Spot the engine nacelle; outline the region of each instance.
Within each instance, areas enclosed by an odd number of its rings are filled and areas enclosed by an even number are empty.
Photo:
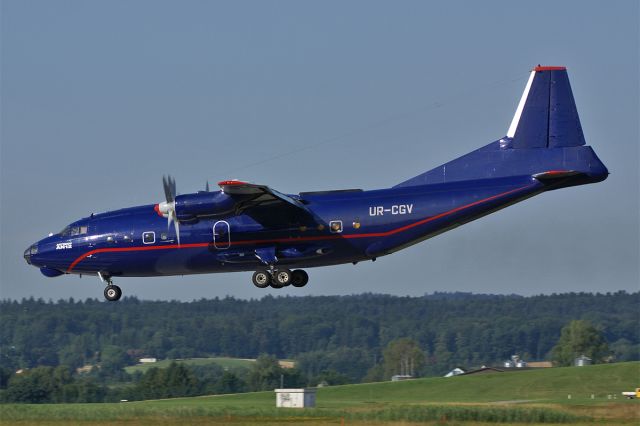
[[[221,191],[214,192],[203,192],[192,194],[178,195],[175,199],[175,207],[176,215],[179,221],[188,221],[204,217],[213,217],[226,215],[233,213],[236,203],[232,198]]]

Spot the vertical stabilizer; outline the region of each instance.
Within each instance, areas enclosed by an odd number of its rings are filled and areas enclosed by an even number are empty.
[[[538,66],[533,69],[511,124],[507,133],[507,137],[512,138],[512,147],[516,149],[529,148],[548,148],[580,146],[585,144],[583,133],[568,77],[566,67],[544,66]]]
[[[578,184],[598,182],[607,178],[608,170],[590,147],[586,146],[581,125],[565,67],[549,66],[537,66],[532,71],[506,136],[498,140],[458,158],[400,183],[396,187],[424,185],[528,175],[543,179],[574,176],[570,183],[565,182],[565,186]]]

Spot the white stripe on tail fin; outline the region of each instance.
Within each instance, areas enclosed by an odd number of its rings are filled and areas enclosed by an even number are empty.
[[[512,138],[515,136],[516,130],[525,104],[533,81],[535,76],[536,71],[532,70],[524,91],[517,108],[509,128],[506,135],[507,137]]]

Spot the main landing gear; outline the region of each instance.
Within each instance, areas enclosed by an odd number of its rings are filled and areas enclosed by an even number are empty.
[[[265,288],[270,286],[273,288],[282,288],[289,285],[293,285],[295,287],[302,287],[306,285],[308,281],[308,275],[305,271],[300,269],[292,271],[285,269],[274,270],[276,269],[271,269],[269,270],[259,270],[254,273],[252,279],[254,285],[259,288]]]
[[[102,282],[106,284],[104,291],[104,296],[106,300],[111,302],[116,301],[120,299],[122,295],[122,291],[120,287],[116,285],[114,285],[110,276],[102,274],[101,272],[98,272],[98,276]]]

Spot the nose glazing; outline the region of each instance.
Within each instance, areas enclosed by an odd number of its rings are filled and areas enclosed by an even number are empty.
[[[38,248],[37,244],[34,244],[25,250],[23,255],[25,259],[25,261],[29,264],[31,264],[31,256],[37,254],[38,252]]]

